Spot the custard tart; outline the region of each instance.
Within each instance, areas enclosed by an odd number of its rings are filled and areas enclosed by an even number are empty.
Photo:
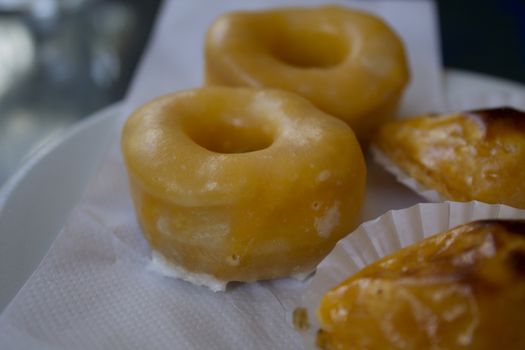
[[[435,235],[376,261],[325,294],[318,309],[318,317],[321,327],[317,336],[317,345],[322,349],[436,349],[459,350],[525,349],[525,334],[522,329],[525,322],[525,220],[485,220],[468,223]]]
[[[456,201],[465,201],[476,200],[494,204],[504,204],[519,208],[525,208],[525,113],[511,108],[496,108],[455,113],[444,115],[427,115],[390,122],[380,128],[373,141],[373,148],[394,163],[402,173],[411,177],[425,187],[436,191],[445,198]]]

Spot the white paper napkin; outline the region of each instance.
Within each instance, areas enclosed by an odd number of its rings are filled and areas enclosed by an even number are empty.
[[[295,349],[301,347],[301,338],[290,326],[291,311],[298,303],[307,283],[287,279],[249,284],[236,284],[224,293],[214,293],[205,288],[158,275],[148,270],[149,252],[136,223],[127,188],[127,181],[117,141],[120,135],[115,134],[116,140],[80,203],[76,207],[42,263],[0,317],[0,349]],[[166,1],[163,7],[153,37],[126,99],[122,121],[129,112],[144,102],[163,93],[199,86],[201,82],[203,62],[202,53],[204,33],[214,17],[231,10],[247,10],[289,5],[307,6],[328,3],[322,0],[311,1],[277,0],[182,1]],[[425,1],[329,1],[371,11],[383,17],[399,32],[408,49],[412,73],[412,82],[402,103],[402,114],[412,114],[440,108],[442,100],[437,28],[433,3]],[[383,174],[380,168],[372,166],[365,217],[377,216],[388,209],[407,206],[421,200]]]

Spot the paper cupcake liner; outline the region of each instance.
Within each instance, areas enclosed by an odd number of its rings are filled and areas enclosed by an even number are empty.
[[[400,167],[395,163],[386,155],[380,150],[376,147],[371,147],[371,152],[375,161],[390,173],[394,175],[397,181],[401,183],[417,193],[421,196],[429,201],[434,202],[442,202],[450,199],[445,197],[437,191],[433,189],[426,187],[410,176]]]
[[[467,202],[421,203],[406,209],[390,211],[375,219],[362,224],[352,233],[337,243],[334,249],[319,265],[316,272],[303,296],[303,306],[307,309],[309,327],[302,332],[306,349],[315,349],[315,337],[319,326],[316,319],[316,309],[322,297],[326,292],[357,272],[364,267],[383,257],[411,244],[437,233],[448,230],[462,224],[481,219],[525,219],[525,210],[520,210],[504,205],[492,205],[473,201]]]

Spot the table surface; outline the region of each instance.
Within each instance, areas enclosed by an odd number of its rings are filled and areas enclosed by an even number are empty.
[[[39,2],[27,0],[11,1],[0,0],[0,74],[0,186],[32,154],[43,145],[60,136],[69,126],[100,108],[122,99],[145,46],[161,1],[87,0],[65,1],[52,0]],[[477,72],[525,83],[525,3],[521,0],[440,0],[436,2],[441,29],[443,60],[445,66]]]

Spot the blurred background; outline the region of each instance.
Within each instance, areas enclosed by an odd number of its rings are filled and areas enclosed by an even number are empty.
[[[69,126],[99,109],[122,99],[146,44],[160,4],[159,0],[128,1],[110,0],[0,0],[0,186],[37,149],[50,140],[59,136]],[[443,60],[445,66],[491,75],[525,84],[525,0],[437,0],[441,28]]]

